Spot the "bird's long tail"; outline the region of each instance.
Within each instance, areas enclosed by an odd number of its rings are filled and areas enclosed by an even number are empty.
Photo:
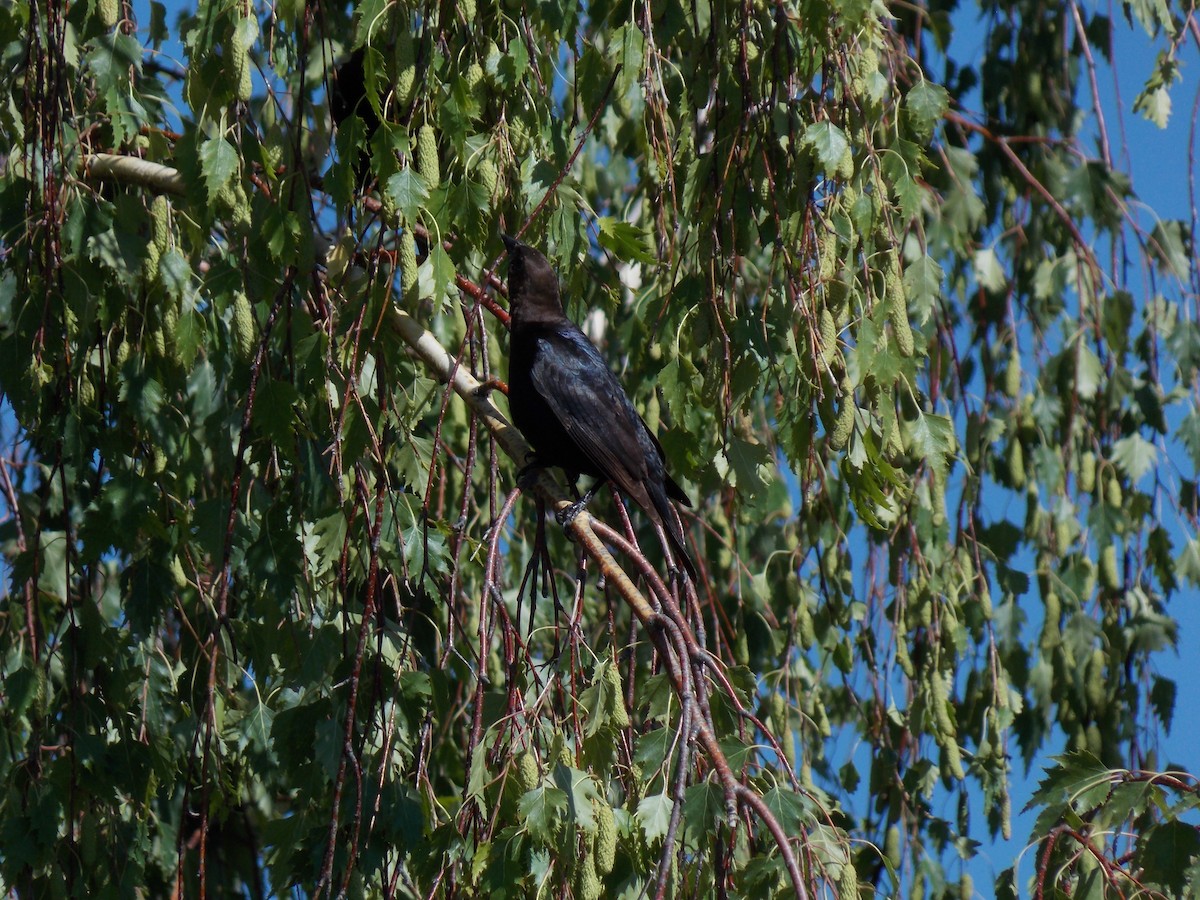
[[[671,550],[677,564],[681,564],[694,584],[697,582],[697,572],[688,552],[678,514],[664,488],[656,484],[648,493],[661,521],[662,527],[671,545]]]

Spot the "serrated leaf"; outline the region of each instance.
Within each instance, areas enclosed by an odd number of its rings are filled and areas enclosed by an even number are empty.
[[[1183,581],[1188,582],[1200,588],[1200,539],[1190,538],[1186,543],[1176,562],[1176,574]]]
[[[1117,441],[1113,448],[1113,460],[1124,473],[1135,483],[1144,475],[1156,466],[1158,459],[1158,451],[1155,445],[1135,433]]]
[[[905,97],[905,107],[909,114],[911,123],[916,133],[925,140],[931,136],[936,124],[947,111],[949,103],[949,94],[943,86],[926,81],[921,81],[912,88]]]
[[[668,829],[673,803],[669,796],[660,793],[651,795],[644,798],[639,802],[637,810],[637,819],[648,841],[653,841],[666,835]]]
[[[644,231],[631,224],[602,216],[598,221],[599,231],[598,241],[600,245],[614,254],[618,259],[650,264],[656,261],[648,236]]]
[[[429,190],[423,178],[410,166],[402,169],[387,180],[386,189],[388,195],[394,202],[406,221],[415,221],[422,206],[428,200]]]
[[[912,449],[919,459],[923,459],[944,475],[947,467],[947,458],[955,452],[957,444],[953,423],[948,417],[921,412],[912,426]]]
[[[849,143],[844,133],[841,129],[829,122],[819,122],[810,125],[806,128],[804,136],[804,143],[813,148],[824,169],[828,172],[834,171],[849,148]]]
[[[747,441],[734,436],[729,442],[725,455],[734,476],[732,483],[749,496],[753,496],[760,492],[766,483],[762,473],[762,467],[771,465],[770,453],[764,445]]]
[[[161,256],[159,264],[159,276],[168,295],[179,300],[188,294],[191,282],[192,272],[189,262],[176,248],[172,247]]]
[[[1184,281],[1188,278],[1192,262],[1188,249],[1191,242],[1188,235],[1188,226],[1179,220],[1160,220],[1155,226],[1148,245],[1151,256],[1159,260],[1162,266],[1177,279]]]
[[[229,142],[222,138],[213,138],[203,142],[198,153],[205,185],[210,201],[214,201],[220,192],[233,178],[237,174],[239,166],[239,156],[237,151]]]
[[[558,816],[567,806],[567,794],[557,787],[543,785],[526,792],[518,801],[518,808],[520,815],[531,834],[543,841],[550,841],[553,837]]]
[[[929,256],[923,255],[908,265],[903,273],[903,281],[910,308],[919,324],[924,325],[929,319],[939,298],[944,274],[941,266]]]
[[[1172,724],[1176,701],[1177,689],[1176,684],[1173,680],[1160,676],[1154,676],[1152,685],[1149,695],[1150,702],[1156,716],[1162,724],[1165,731],[1169,733]]]

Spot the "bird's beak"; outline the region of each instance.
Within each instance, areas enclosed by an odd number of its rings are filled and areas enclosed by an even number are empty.
[[[507,250],[510,255],[515,254],[517,250],[521,247],[521,243],[511,236],[502,233],[500,236]]]

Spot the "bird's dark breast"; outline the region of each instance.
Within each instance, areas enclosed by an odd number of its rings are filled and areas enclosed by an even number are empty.
[[[531,374],[534,369],[539,344],[535,336],[524,338],[514,335],[510,346],[509,387],[509,404],[514,423],[533,448],[540,464],[563,468],[572,479],[583,473],[593,477],[602,477],[602,473],[592,466],[585,453],[568,433],[549,405],[534,386]]]

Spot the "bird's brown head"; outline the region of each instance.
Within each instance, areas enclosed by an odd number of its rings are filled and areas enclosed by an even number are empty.
[[[507,235],[501,235],[509,256],[508,289],[510,311],[514,317],[532,320],[542,317],[558,318],[563,315],[557,275],[546,258],[537,250]]]

